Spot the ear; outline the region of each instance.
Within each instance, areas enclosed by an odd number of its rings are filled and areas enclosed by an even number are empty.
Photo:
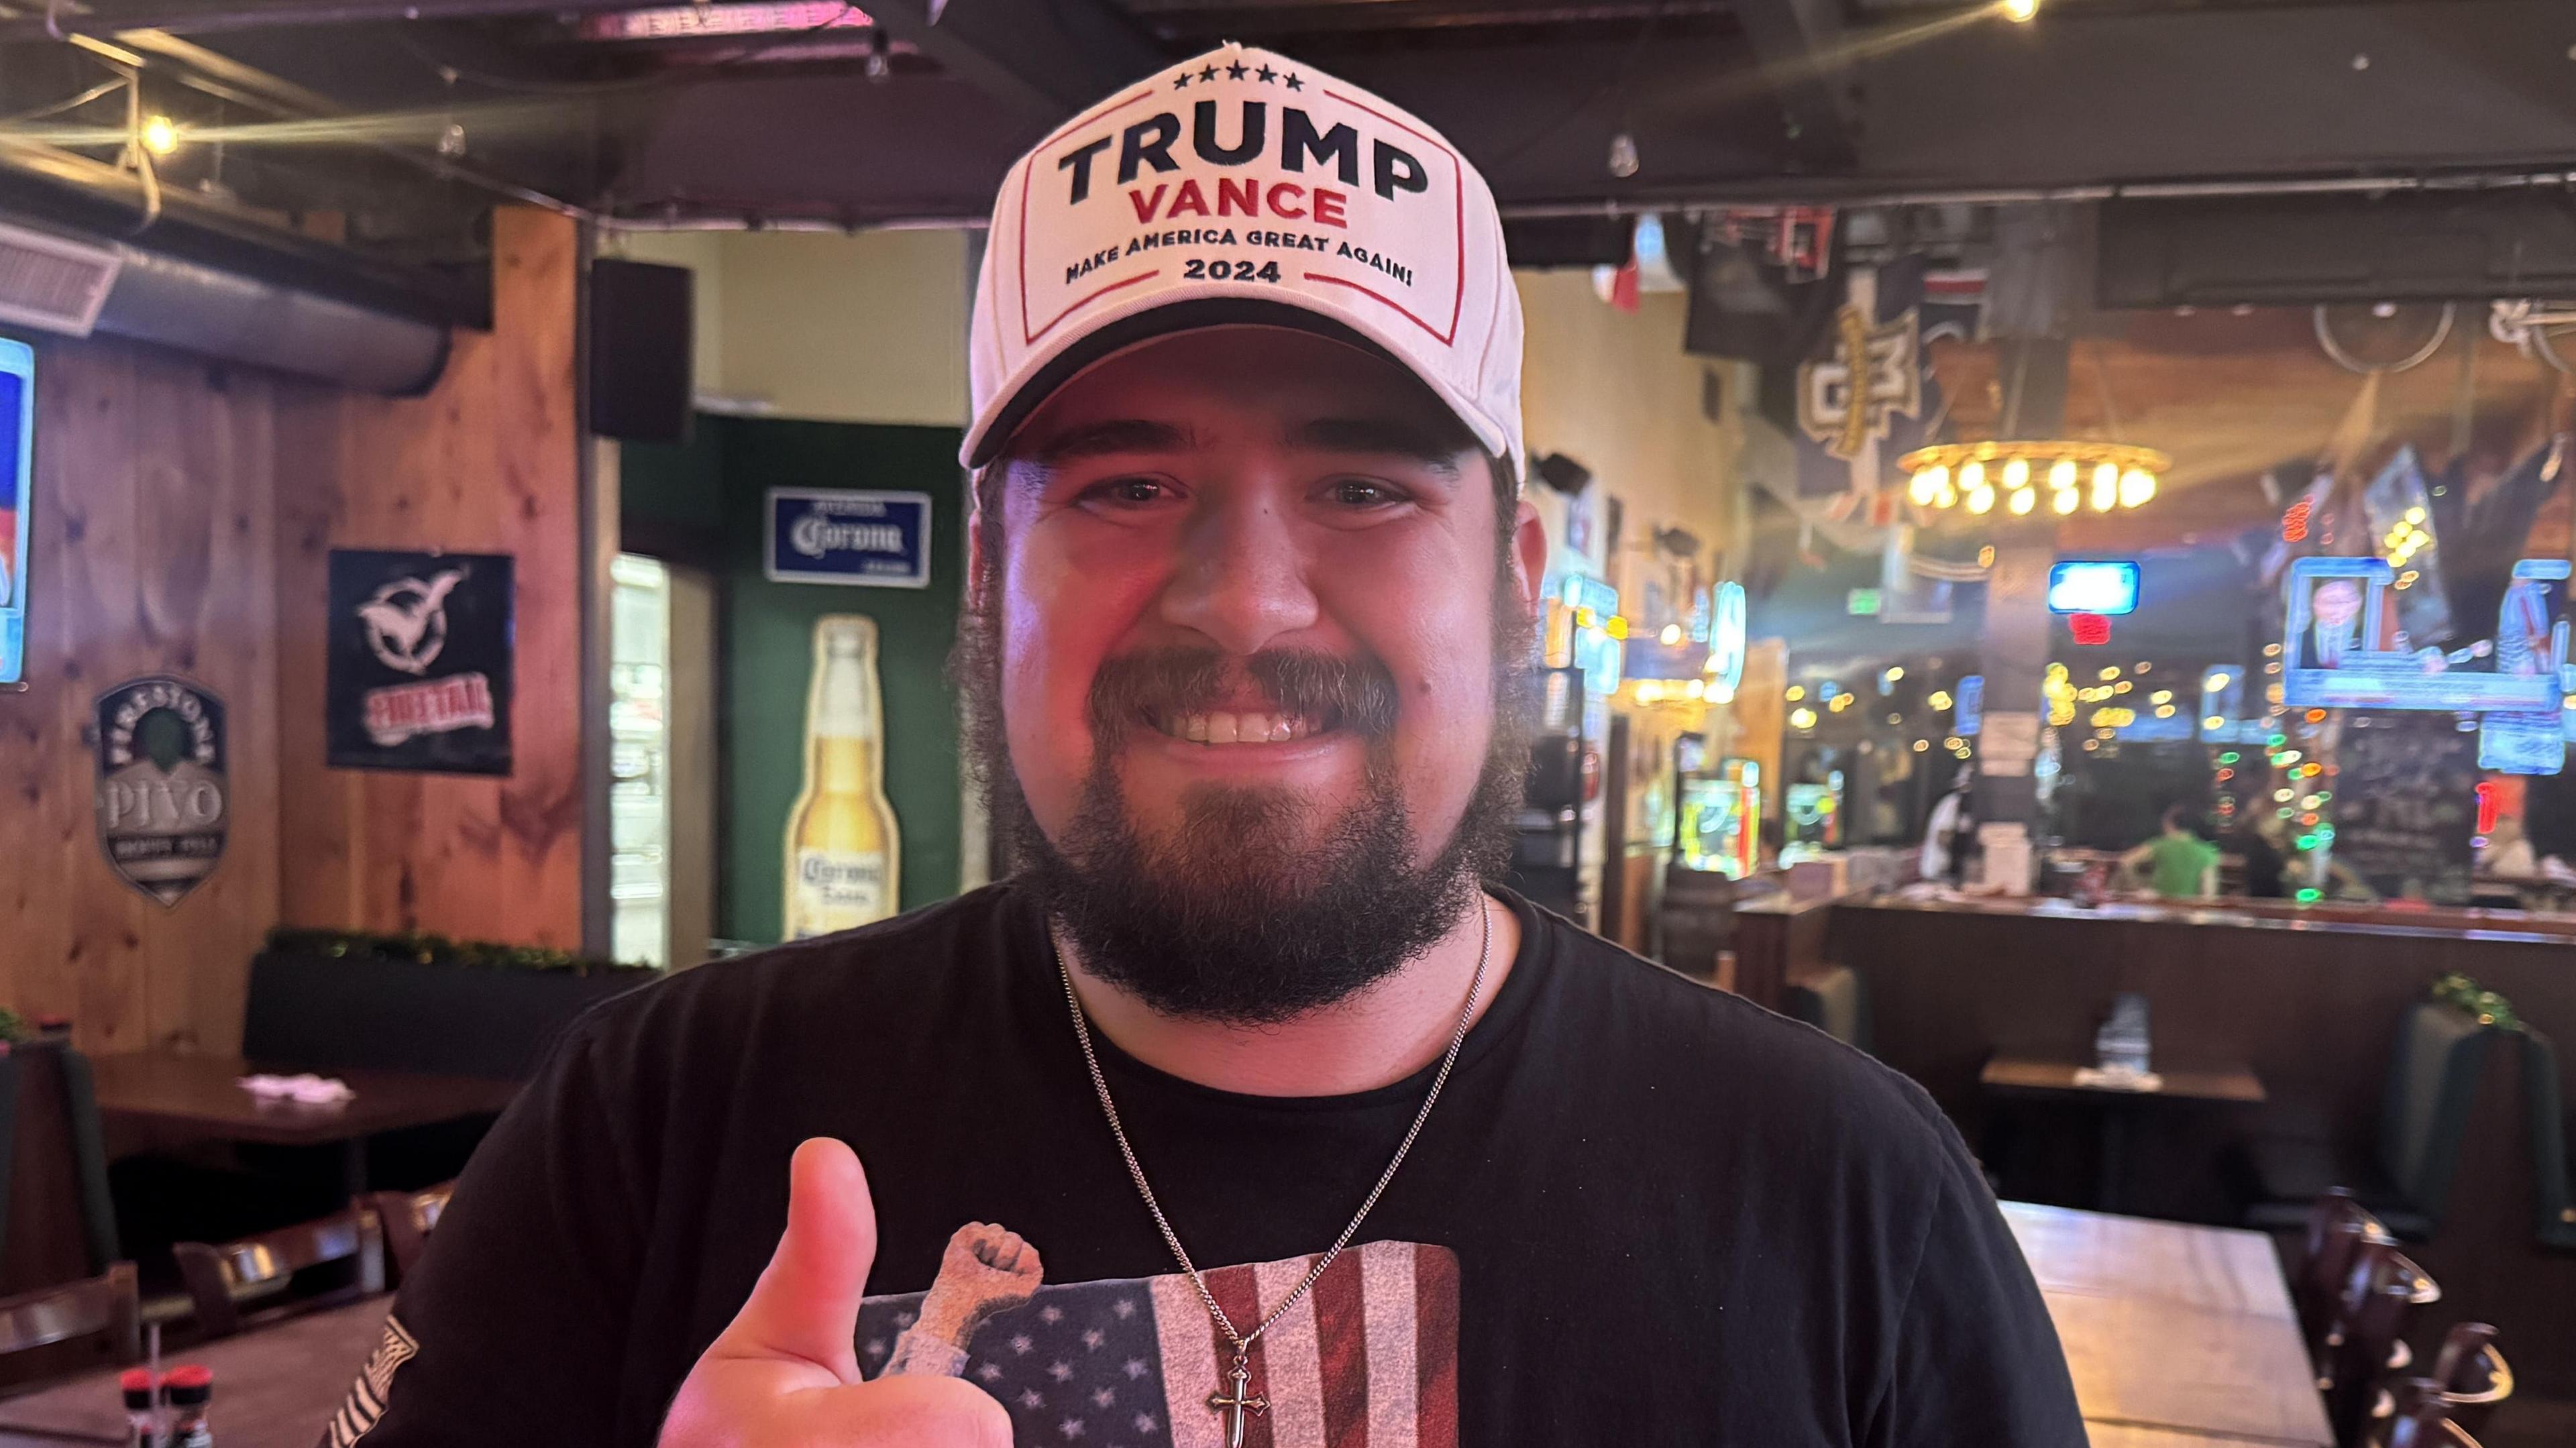
[[[1525,500],[1517,504],[1511,553],[1514,583],[1525,615],[1534,615],[1538,610],[1546,572],[1548,544],[1544,526],[1534,506]]]

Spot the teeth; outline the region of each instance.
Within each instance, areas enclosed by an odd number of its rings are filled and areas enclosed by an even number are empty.
[[[1263,712],[1216,711],[1201,713],[1178,713],[1166,716],[1161,722],[1162,731],[1172,737],[1213,746],[1241,743],[1285,743],[1306,737],[1316,731],[1313,723],[1304,717]]]

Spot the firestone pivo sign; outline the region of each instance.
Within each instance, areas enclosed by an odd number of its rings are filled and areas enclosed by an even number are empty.
[[[94,723],[97,769],[95,806],[101,847],[109,866],[128,884],[165,906],[173,906],[215,869],[228,837],[227,750],[224,706],[216,696],[187,680],[156,674],[121,683],[97,698]]]
[[[927,587],[930,579],[931,499],[927,493],[775,488],[767,492],[764,571],[771,581],[913,588]]]

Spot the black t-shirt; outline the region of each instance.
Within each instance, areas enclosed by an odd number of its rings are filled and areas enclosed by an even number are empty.
[[[846,1139],[867,1167],[882,1237],[857,1338],[868,1372],[898,1356],[977,1380],[1010,1408],[1022,1448],[1221,1444],[1214,1332],[1130,1183],[1084,1071],[1037,907],[1007,883],[869,928],[697,969],[605,1004],[579,1022],[473,1160],[333,1433],[378,1448],[469,1442],[649,1445],[675,1388],[743,1301],[784,1225],[788,1156],[811,1135]],[[1251,1444],[1952,1445],[2062,1448],[2084,1442],[2065,1362],[2033,1279],[1962,1142],[1918,1087],[1824,1035],[1642,961],[1508,896],[1522,926],[1521,951],[1410,1156],[1347,1254],[1256,1349]],[[1134,1145],[1177,1231],[1239,1322],[1276,1303],[1342,1228],[1412,1120],[1432,1073],[1350,1097],[1273,1099],[1215,1091],[1146,1067],[1101,1039],[1100,1058]],[[980,1326],[957,1353],[906,1353],[903,1335],[951,1237],[968,1221],[1002,1224],[1041,1250],[1046,1288]]]

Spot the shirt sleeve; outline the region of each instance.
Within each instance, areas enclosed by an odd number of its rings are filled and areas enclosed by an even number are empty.
[[[618,1148],[594,1073],[594,1046],[585,1028],[578,1025],[478,1147],[429,1240],[428,1251],[401,1286],[379,1344],[322,1437],[323,1448],[409,1448],[502,1440],[576,1447],[609,1441],[640,1241]]]
[[[1876,1448],[1919,1448],[1972,1443],[1984,1448],[2069,1448],[2087,1441],[2063,1350],[2029,1267],[1967,1149],[1945,1120],[1937,1124],[1945,1140],[1939,1183],[1920,1252],[1896,1322],[1893,1369],[1885,1396],[1864,1440]]]

